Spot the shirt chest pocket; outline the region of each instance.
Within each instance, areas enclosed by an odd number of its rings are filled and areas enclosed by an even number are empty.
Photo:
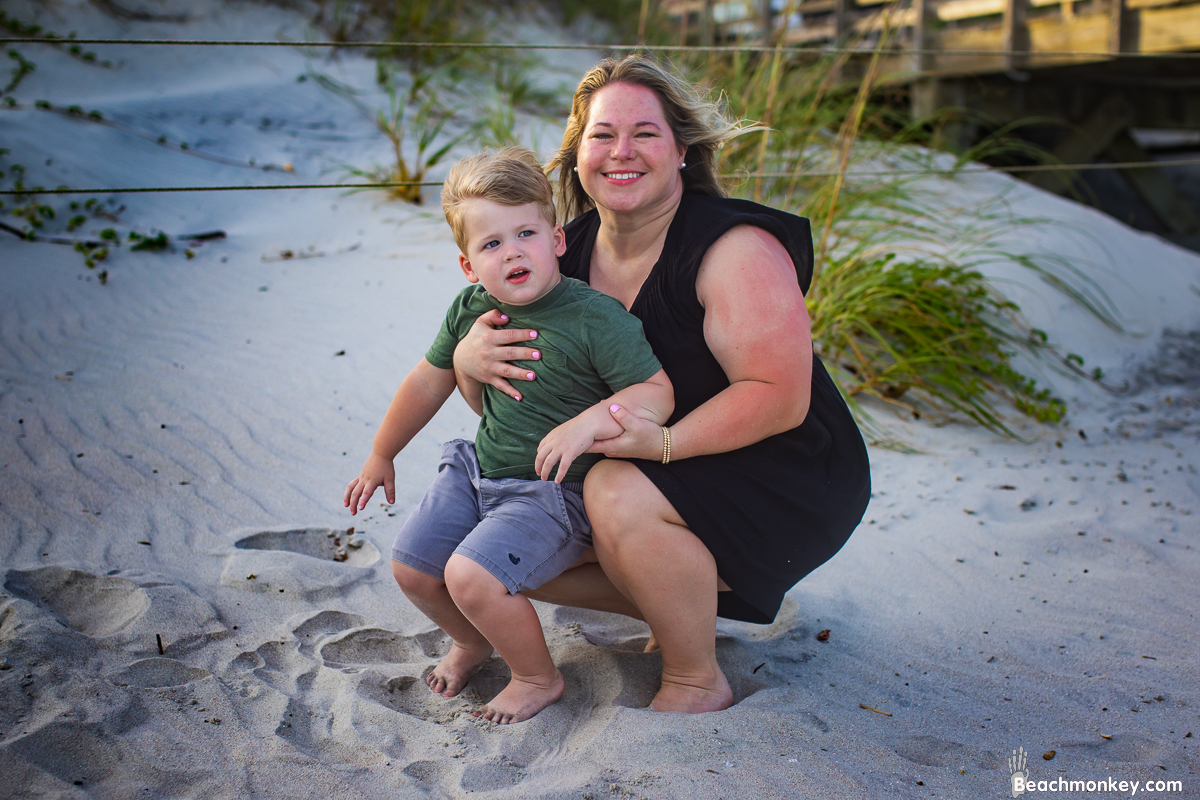
[[[563,352],[552,346],[548,346],[543,342],[539,342],[536,347],[542,356],[537,360],[514,362],[523,369],[529,369],[537,375],[535,381],[545,391],[556,397],[563,398],[578,395],[578,386],[572,374],[575,367]]]

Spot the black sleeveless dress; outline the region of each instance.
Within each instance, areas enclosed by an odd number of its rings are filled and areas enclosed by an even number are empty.
[[[684,459],[665,465],[655,461],[632,460],[664,495],[713,555],[720,575],[732,590],[718,594],[718,614],[723,617],[764,624],[774,620],[787,590],[838,552],[860,521],[870,498],[869,464],[863,439],[846,405],[821,362],[814,355],[810,411],[802,425],[739,450]],[[673,383],[676,407],[668,424],[673,424],[730,385],[725,373],[708,348],[703,335],[704,310],[697,299],[695,283],[702,257],[718,238],[736,225],[749,224],[771,233],[786,247],[796,267],[801,288],[807,292],[812,275],[813,251],[808,220],[747,201],[685,194],[670,226],[662,253],[629,310],[642,321],[646,337]],[[566,225],[568,248],[560,260],[561,273],[587,282],[600,219],[594,208]]]

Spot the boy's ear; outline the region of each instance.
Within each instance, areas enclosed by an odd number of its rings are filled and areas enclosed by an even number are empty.
[[[479,283],[479,277],[473,269],[469,260],[461,252],[458,257],[459,265],[467,279],[471,283]]]
[[[561,257],[565,252],[567,246],[564,229],[561,225],[556,224],[553,232],[555,245],[555,255]]]

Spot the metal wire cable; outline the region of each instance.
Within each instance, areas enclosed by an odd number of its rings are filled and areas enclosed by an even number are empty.
[[[281,184],[234,186],[133,187],[129,188],[71,188],[61,187],[53,189],[36,188],[0,190],[0,196],[18,195],[22,196],[84,194],[118,194],[208,192],[337,189],[354,191],[419,186],[442,186],[441,181],[409,181],[347,184]],[[1031,165],[972,167],[939,169],[852,171],[844,173],[848,177],[881,177],[897,175],[942,175],[1003,173],[1024,173],[1139,169],[1144,168],[1182,166],[1200,166],[1200,159],[1175,159],[1169,160],[1142,162],[1124,162],[1093,164]],[[754,172],[724,174],[718,177],[728,179],[773,178],[822,178],[835,177],[842,173],[833,172]]]
[[[1200,59],[1200,52],[1156,53],[1039,51],[1021,50],[957,50],[870,48],[845,48],[799,45],[768,46],[764,45],[653,45],[644,43],[631,45],[450,42],[348,42],[247,40],[243,41],[144,39],[137,40],[28,37],[0,38],[6,44],[201,46],[351,48],[393,49],[408,48],[446,49],[450,48],[479,49],[567,50],[694,52],[760,52],[773,53],[777,50],[802,54],[872,54],[968,56],[1015,56],[1033,58],[1069,58]]]

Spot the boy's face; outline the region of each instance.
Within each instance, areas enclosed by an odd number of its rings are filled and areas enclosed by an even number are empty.
[[[463,201],[463,215],[466,251],[459,256],[460,266],[470,283],[479,283],[499,301],[512,305],[526,305],[543,297],[560,282],[557,258],[565,252],[566,244],[562,227],[548,223],[536,204],[509,206],[478,198]]]

